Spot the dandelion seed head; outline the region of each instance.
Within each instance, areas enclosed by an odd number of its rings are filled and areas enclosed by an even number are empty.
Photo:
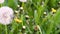
[[[5,2],[4,1],[4,0],[0,0],[0,4]]]
[[[14,15],[13,14],[13,10],[9,7],[4,6],[6,7],[1,7],[0,10],[0,23],[5,25],[10,24]]]
[[[21,2],[27,2],[27,0],[18,0]]]

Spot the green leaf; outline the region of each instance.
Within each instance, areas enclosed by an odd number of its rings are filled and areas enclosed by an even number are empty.
[[[17,9],[18,2],[17,1],[19,0],[8,0],[8,6],[14,8],[12,9]]]

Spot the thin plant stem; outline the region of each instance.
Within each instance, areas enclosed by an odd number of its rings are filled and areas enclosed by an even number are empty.
[[[5,33],[8,34],[7,31],[7,25],[5,25]]]
[[[24,2],[22,2],[22,6],[24,10]],[[22,16],[22,27],[23,25],[23,17],[24,13]]]
[[[0,4],[0,7],[2,7],[2,4]]]
[[[22,2],[22,6],[24,9],[24,2]]]

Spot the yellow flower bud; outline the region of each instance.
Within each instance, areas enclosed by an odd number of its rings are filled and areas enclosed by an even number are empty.
[[[57,11],[53,8],[52,7],[52,12],[56,13],[55,12]]]
[[[19,22],[19,23],[23,21],[17,18],[13,19],[17,22]]]

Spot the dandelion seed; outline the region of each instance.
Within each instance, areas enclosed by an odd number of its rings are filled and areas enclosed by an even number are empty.
[[[18,0],[21,2],[27,2],[27,0]]]
[[[0,10],[0,23],[4,25],[10,24],[14,15],[13,16],[13,11],[10,7],[4,6],[6,7],[1,7]]]
[[[0,0],[0,4],[5,2],[4,1],[4,0]]]

